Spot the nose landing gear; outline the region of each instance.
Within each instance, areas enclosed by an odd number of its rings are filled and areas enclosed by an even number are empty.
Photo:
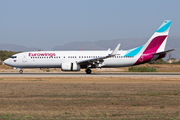
[[[23,70],[20,70],[19,73],[22,74],[23,72]]]
[[[22,68],[17,68],[15,67],[13,68],[19,70],[19,73],[22,74],[23,72]]]
[[[90,68],[87,68],[85,72],[87,73],[85,74],[91,74],[91,72],[92,72]]]

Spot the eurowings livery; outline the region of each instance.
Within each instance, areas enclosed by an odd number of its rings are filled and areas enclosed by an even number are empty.
[[[172,51],[175,49],[164,51],[166,44],[171,22],[170,20],[165,20],[161,26],[159,28],[145,44],[139,47],[125,51],[121,50],[119,51],[120,44],[118,44],[116,48],[112,51],[109,50],[105,51],[40,51],[24,52],[16,54],[9,58],[4,61],[4,64],[14,67],[14,69],[18,69],[21,74],[23,73],[22,69],[25,68],[61,68],[62,71],[80,71],[80,69],[87,69],[85,70],[87,74],[91,74],[91,69],[94,68],[107,68],[124,67],[137,65],[149,62],[152,62],[158,59],[165,57],[167,53]]]

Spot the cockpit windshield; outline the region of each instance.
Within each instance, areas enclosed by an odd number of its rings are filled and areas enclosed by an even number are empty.
[[[18,57],[16,56],[11,56],[12,59],[13,57],[13,59]]]

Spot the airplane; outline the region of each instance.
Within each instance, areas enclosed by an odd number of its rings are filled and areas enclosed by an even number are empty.
[[[146,63],[150,62],[151,63],[166,56],[167,53],[173,51],[174,49],[164,51],[165,49],[166,44],[169,31],[171,23],[171,20],[165,20],[155,33],[152,36],[145,44],[139,47],[131,49],[126,51],[122,50],[119,50],[120,44],[118,44],[116,48],[112,51],[111,50],[103,51],[36,51],[24,52],[16,54],[5,60],[4,63],[5,64],[9,66],[14,67],[14,69],[18,69],[20,74],[24,73],[23,72],[22,68],[61,68],[62,71],[80,71],[80,69],[85,69],[86,74],[91,74],[91,69],[96,68],[110,68],[125,67],[137,65]]]

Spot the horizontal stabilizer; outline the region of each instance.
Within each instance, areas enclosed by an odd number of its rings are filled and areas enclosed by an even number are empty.
[[[153,57],[150,62],[151,63],[157,60],[159,56],[160,57],[162,55],[164,55],[170,52],[175,50],[176,49],[172,49],[170,50],[169,50],[157,53],[153,54]]]
[[[157,53],[153,54],[154,55],[161,55],[167,53],[168,53],[175,50],[176,49],[173,49],[169,50]]]

